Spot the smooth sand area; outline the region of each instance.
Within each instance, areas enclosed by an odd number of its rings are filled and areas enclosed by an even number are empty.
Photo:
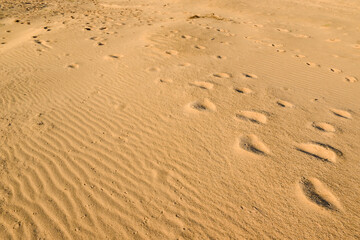
[[[57,0],[0,0],[0,239],[245,239],[360,239],[360,3],[356,0],[270,0]]]

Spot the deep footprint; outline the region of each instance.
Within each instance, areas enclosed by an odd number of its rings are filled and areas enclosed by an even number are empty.
[[[237,144],[241,149],[247,151],[247,152],[262,156],[266,156],[266,155],[270,154],[270,150],[256,135],[252,134],[248,135],[245,135],[240,137]]]
[[[343,156],[343,153],[339,150],[329,145],[317,142],[313,142],[311,143],[307,143],[299,144],[297,148],[297,150],[312,156],[322,161],[327,162],[336,163],[337,159],[337,157],[339,157]]]
[[[336,198],[318,179],[314,178],[310,179],[303,177],[302,177],[298,184],[300,188],[301,192],[306,199],[317,206],[322,208],[326,210],[337,211],[341,210],[341,206],[340,204]]]
[[[267,122],[267,117],[263,114],[258,112],[250,111],[241,111],[240,113],[236,114],[236,117],[240,119],[245,120],[258,124],[266,124]]]

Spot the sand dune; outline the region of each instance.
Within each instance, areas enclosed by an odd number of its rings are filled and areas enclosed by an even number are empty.
[[[314,1],[276,0],[270,2],[223,0],[179,1],[110,0],[76,1],[44,0],[12,1],[2,0],[0,7],[0,239],[360,239],[360,177],[359,173],[360,65],[359,3],[355,1],[318,0]]]

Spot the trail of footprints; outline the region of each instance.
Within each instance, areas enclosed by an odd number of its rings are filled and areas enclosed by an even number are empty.
[[[297,182],[298,192],[301,198],[315,207],[329,211],[341,211],[342,207],[337,198],[324,185],[321,181],[315,178],[300,177],[302,178]],[[343,157],[343,152],[335,148],[330,145],[319,142],[311,141],[312,142],[296,144],[295,149],[300,152],[308,156],[328,164],[335,164],[339,159]],[[262,141],[256,134],[243,134],[236,139],[235,144],[236,151],[242,154],[246,154],[253,157],[266,157],[271,155],[271,151],[267,144]],[[239,112],[234,116],[237,120],[259,125],[266,125],[268,121],[268,113],[260,111],[248,110],[244,110]],[[209,98],[203,99],[188,103],[185,107],[186,111],[192,113],[210,113],[216,111],[216,106]],[[328,122],[313,122],[311,126],[318,131],[326,133],[335,133],[336,128]],[[196,81],[188,84],[204,90],[211,90],[215,87],[213,83],[206,81]],[[351,114],[346,111],[338,109],[330,109],[330,112],[337,117],[348,120],[352,118]],[[212,73],[212,78],[225,80],[233,78],[233,74],[226,72]],[[289,109],[296,107],[290,102],[281,99],[275,102],[280,108]],[[250,88],[242,87],[233,88],[234,93],[243,94],[250,94],[254,92]],[[258,76],[251,73],[242,73],[240,77],[244,79],[257,80]],[[181,35],[181,39],[198,41],[198,39],[189,35]],[[349,76],[344,78],[348,82],[356,82],[358,78]],[[318,63],[306,62],[309,67],[321,67]],[[334,68],[329,68],[330,71],[337,74],[342,73],[342,70]],[[206,49],[206,46],[193,45],[194,49],[202,50]],[[174,50],[168,50],[165,54],[172,55],[180,54]],[[221,60],[226,59],[226,56],[216,55],[213,58]],[[159,68],[148,68],[147,71],[152,72],[158,72]],[[293,57],[300,58],[307,58],[304,55],[298,54]],[[168,80],[160,79],[160,82],[172,83],[172,80]],[[271,44],[272,47],[280,47],[283,45]],[[289,32],[282,29],[278,29],[279,32]],[[299,37],[308,38],[307,35],[296,36]],[[212,29],[206,25],[205,29]],[[220,28],[216,31],[223,32]]]

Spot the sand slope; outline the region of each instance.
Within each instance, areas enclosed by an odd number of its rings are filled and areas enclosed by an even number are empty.
[[[359,5],[354,1],[338,2],[333,0],[313,1],[272,1],[266,5],[260,1],[244,2],[228,0],[188,1],[101,0],[97,1],[32,1],[16,5],[10,1],[2,1],[0,31],[0,239],[358,239],[360,235],[360,177],[359,173],[360,63]]]

